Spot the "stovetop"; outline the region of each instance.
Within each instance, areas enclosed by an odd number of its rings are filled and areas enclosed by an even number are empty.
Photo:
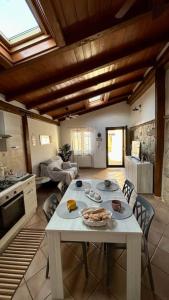
[[[0,192],[1,192],[8,188],[16,183],[15,181],[5,180],[0,180]]]

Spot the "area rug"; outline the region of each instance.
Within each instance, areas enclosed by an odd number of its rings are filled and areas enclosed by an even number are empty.
[[[31,229],[23,228],[11,242],[8,246],[0,256],[0,300],[11,300],[22,279],[33,259],[45,235],[44,230],[35,229]]]

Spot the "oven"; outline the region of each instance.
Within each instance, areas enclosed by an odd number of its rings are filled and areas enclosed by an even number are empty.
[[[0,239],[25,215],[24,197],[23,192],[24,191],[19,190],[14,190],[2,198],[1,197],[0,204]]]

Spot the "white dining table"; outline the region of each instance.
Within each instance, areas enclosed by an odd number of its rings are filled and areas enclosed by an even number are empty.
[[[101,227],[90,227],[84,224],[81,217],[73,219],[67,219],[59,217],[56,210],[46,228],[49,248],[49,260],[50,276],[52,296],[52,300],[60,299],[64,299],[63,276],[62,270],[61,247],[60,245],[61,241],[75,241],[109,243],[126,243],[127,247],[127,291],[126,300],[140,300],[141,278],[141,245],[142,231],[134,216],[121,220],[113,220],[105,228]],[[87,198],[83,190],[75,190],[73,187],[76,181],[72,181],[61,201],[59,205],[69,199],[74,199],[77,201],[85,202],[89,206],[99,206],[101,205]],[[103,191],[97,190],[97,191],[101,196],[104,201],[116,199],[123,201],[126,201],[121,189],[112,192],[108,191]],[[97,185],[101,180],[93,179],[88,179],[84,180],[91,184],[92,189],[96,190],[96,184]]]

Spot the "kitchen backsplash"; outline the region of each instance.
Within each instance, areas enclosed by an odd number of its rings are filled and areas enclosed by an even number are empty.
[[[23,137],[22,120],[20,116],[11,113],[5,112],[4,111],[6,131],[13,137],[7,139],[7,151],[3,152],[0,152],[0,162],[9,169],[15,170],[13,171],[15,172],[19,172],[17,171],[25,172],[26,170],[25,158],[24,151]]]

